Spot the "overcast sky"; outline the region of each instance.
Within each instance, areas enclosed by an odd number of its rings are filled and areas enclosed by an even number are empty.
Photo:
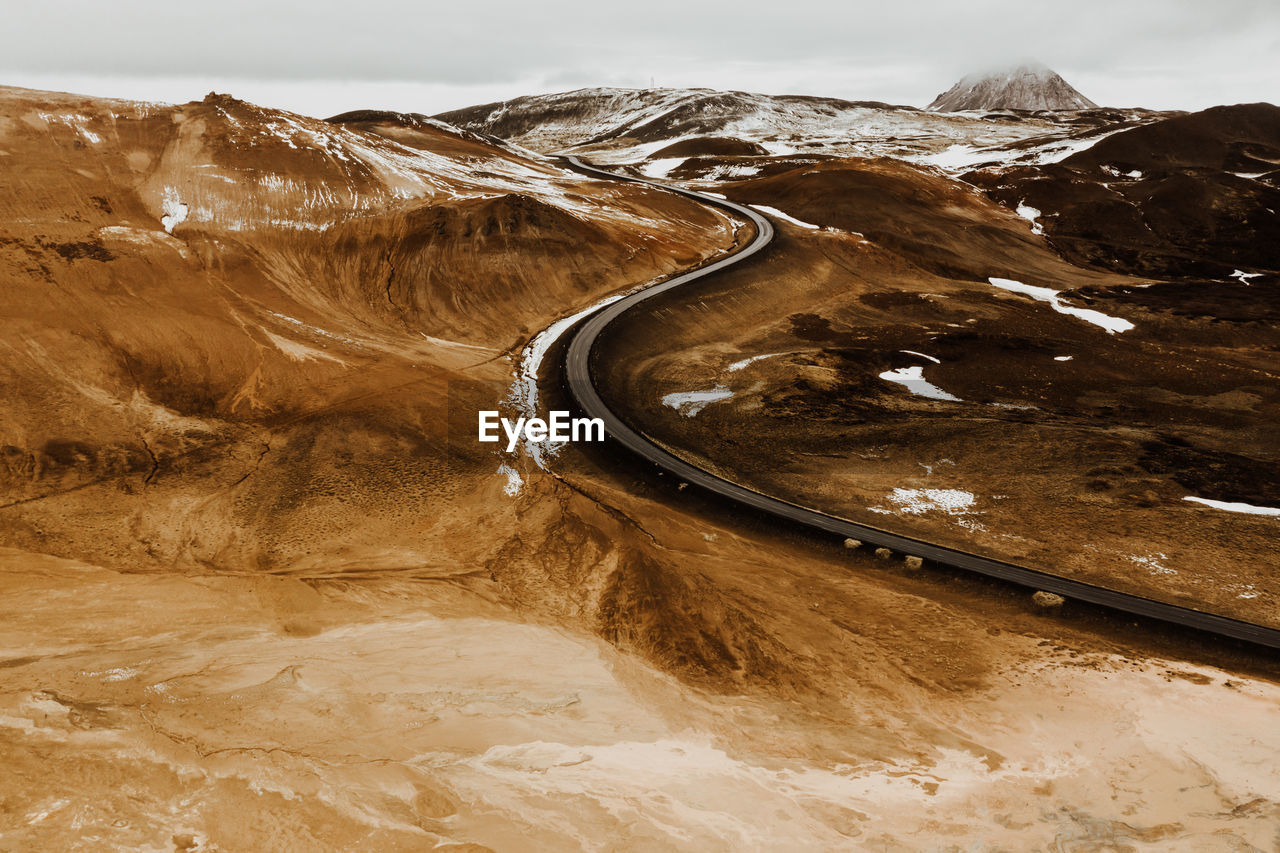
[[[5,0],[4,35],[0,37],[0,84],[179,102],[217,90],[266,105],[322,116],[362,107],[431,113],[510,97],[590,86],[695,86],[879,100],[923,106],[965,73],[1034,58],[1047,63],[1090,98],[1103,105],[1195,109],[1216,104],[1280,99],[1280,0],[807,0],[716,2],[653,0],[647,2],[492,0],[382,0],[285,2],[234,0],[190,4],[181,0]]]

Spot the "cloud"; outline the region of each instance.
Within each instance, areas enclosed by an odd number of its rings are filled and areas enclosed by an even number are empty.
[[[335,107],[349,94],[389,87],[403,95],[417,88],[426,112],[453,107],[481,92],[505,96],[590,85],[696,85],[924,103],[966,72],[1028,58],[1043,60],[1100,103],[1192,108],[1225,101],[1275,99],[1280,87],[1280,4],[1265,0],[1127,0],[1076,0],[1054,3],[1001,0],[902,0],[896,3],[817,0],[714,2],[655,0],[646,4],[606,4],[577,0],[432,4],[403,0],[314,0],[305,4],[236,0],[197,5],[155,0],[54,0],[45,4],[22,4],[7,12],[5,49],[0,58],[6,81],[41,79],[168,81],[243,81],[230,91],[292,92],[296,103],[323,103],[326,88]]]

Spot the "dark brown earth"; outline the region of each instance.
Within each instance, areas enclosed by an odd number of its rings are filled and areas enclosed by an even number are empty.
[[[1115,135],[1067,159],[1071,164],[1080,166],[1125,165],[1131,168],[1155,171],[1201,168],[1229,171],[1271,171],[1280,157],[1280,107],[1265,102],[1214,107],[1198,112],[1174,117]]]
[[[610,402],[637,418],[647,433],[677,451],[760,490],[870,524],[1250,621],[1280,626],[1278,568],[1272,556],[1275,519],[1213,511],[1184,500],[1185,496],[1276,506],[1280,448],[1273,425],[1280,406],[1274,383],[1280,340],[1272,326],[1175,313],[1158,284],[1135,291],[1132,279],[1070,265],[1017,219],[965,186],[892,161],[839,160],[721,187],[732,200],[774,207],[823,231],[782,224],[782,237],[761,261],[630,315],[601,358]],[[1115,335],[990,284],[987,277],[1007,278],[1064,291],[1064,299],[1135,322],[1134,330]],[[960,403],[926,400],[878,377],[882,372],[914,365]],[[726,387],[735,395],[687,418],[662,401],[664,394]],[[926,489],[970,493],[974,502],[959,512],[920,505]],[[895,504],[895,489],[916,490],[918,499]],[[726,365],[753,356],[769,356],[733,372]]]
[[[1226,281],[1237,270],[1274,277],[1280,265],[1280,186],[1273,177],[1280,159],[1280,108],[1267,104],[1222,107],[1171,118],[1115,134],[1057,164],[982,170],[964,177],[1010,208],[1024,203],[1043,212],[1043,226],[1054,247],[1074,262],[1139,276]],[[1249,295],[1263,319],[1274,311],[1275,287],[1266,287],[1265,277]],[[1241,313],[1226,297],[1226,316],[1236,318]]]
[[[651,156],[656,159],[660,158],[706,156],[753,156],[768,155],[769,151],[759,144],[731,137],[700,137],[691,139],[686,139],[658,150]]]

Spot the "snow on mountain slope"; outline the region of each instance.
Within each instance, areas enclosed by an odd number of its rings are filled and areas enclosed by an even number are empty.
[[[983,122],[981,118],[935,116],[911,107],[804,96],[779,96],[700,89],[583,89],[559,94],[527,97],[440,114],[437,118],[478,133],[491,134],[543,152],[571,147],[577,150],[625,147],[645,155],[684,139],[708,136],[755,141],[776,155],[843,142],[846,146],[919,150],[936,137],[985,141],[1022,137],[1052,128],[1050,124]]]
[[[950,112],[969,110],[1078,110],[1095,109],[1098,105],[1082,95],[1054,71],[1038,63],[1027,63],[999,72],[967,75],[931,103],[928,108],[933,111]]]
[[[543,152],[571,151],[604,164],[632,164],[644,160],[663,160],[642,168],[647,174],[682,179],[718,179],[747,176],[752,157],[895,157],[958,172],[983,164],[1040,159],[1079,150],[1077,136],[1091,141],[1098,129],[1150,120],[1144,111],[1108,111],[1032,116],[998,112],[984,115],[940,113],[878,103],[803,96],[777,96],[703,89],[582,89],[570,92],[526,97],[439,114],[436,118],[474,132]]]
[[[531,266],[523,269],[510,251],[501,276],[473,277],[469,260],[440,267],[439,254],[469,249],[478,240],[514,242],[537,237],[520,251],[547,252],[560,239],[566,251],[611,256],[609,264],[665,251],[653,247],[664,242],[679,243],[689,228],[723,227],[699,205],[675,205],[663,194],[584,177],[542,157],[528,156],[434,121],[406,121],[369,114],[334,123],[262,108],[218,94],[182,107],[114,102],[13,89],[0,91],[0,109],[6,117],[0,225],[64,242],[81,242],[118,253],[170,236],[182,243],[235,240],[270,258],[268,276],[302,278],[292,288],[313,298],[342,284],[363,295],[343,299],[347,308],[369,319],[386,310],[386,297],[372,298],[365,290],[382,292],[390,266],[399,270],[391,298],[437,334],[471,335],[478,319],[452,307],[472,292],[493,300],[532,299],[540,304],[534,315],[562,309],[544,274]],[[341,275],[315,273],[317,263],[339,257],[360,264]],[[359,252],[358,242],[396,242],[381,253]],[[414,241],[414,233],[425,226],[444,239]],[[497,255],[493,252],[470,259],[486,265]],[[417,298],[439,288],[438,299]],[[505,293],[491,289],[504,281]]]

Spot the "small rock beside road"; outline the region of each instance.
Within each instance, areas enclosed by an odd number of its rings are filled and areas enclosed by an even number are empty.
[[[1032,600],[1035,606],[1043,610],[1054,610],[1062,607],[1065,603],[1065,597],[1054,593],[1043,591],[1037,591],[1032,595]]]

